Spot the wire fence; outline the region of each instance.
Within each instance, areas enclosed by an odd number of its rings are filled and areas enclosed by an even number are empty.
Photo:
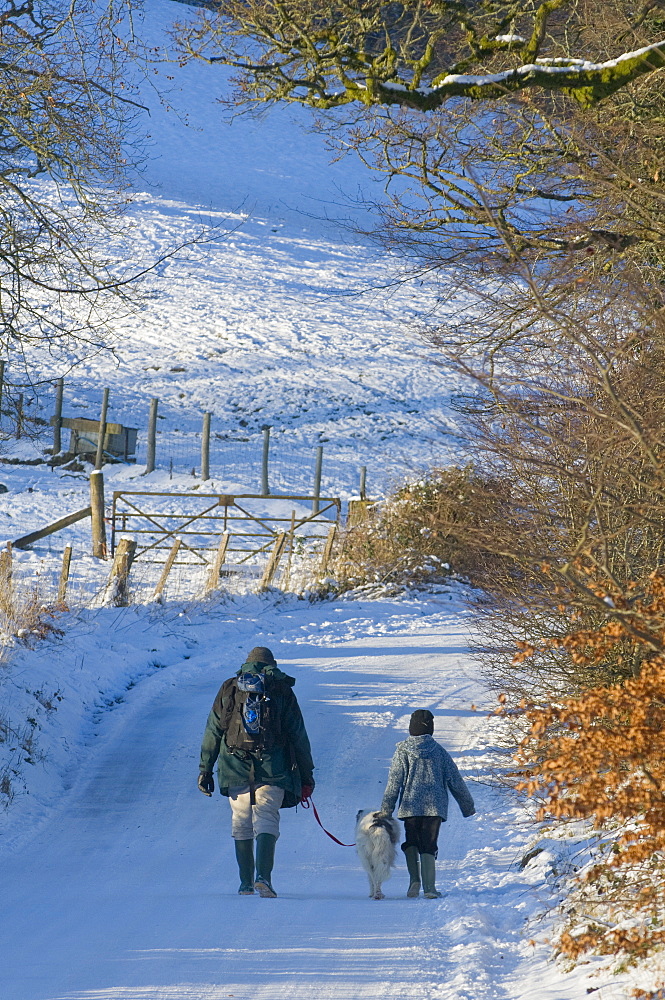
[[[363,470],[358,454],[351,453],[330,455],[324,445],[314,443],[308,447],[277,427],[271,427],[268,453],[266,462],[264,433],[248,436],[236,437],[211,430],[209,449],[209,478],[251,491],[262,492],[263,478],[267,472],[268,491],[309,494],[320,492],[326,495],[358,495],[362,487]],[[183,429],[167,416],[157,429],[155,446],[156,466],[170,474],[187,474],[199,479],[202,472],[202,430]],[[136,464],[146,465],[148,446],[147,436],[139,435],[136,454]],[[317,464],[319,460],[319,448],[322,449],[320,483],[317,477]],[[379,477],[374,477],[375,489]]]
[[[340,520],[340,503],[336,498],[323,499],[315,513],[311,497],[228,497],[229,507],[221,505],[224,498],[217,495],[114,491],[112,507],[107,507],[105,549],[99,556],[94,554],[94,525],[91,539],[89,513],[74,536],[65,531],[43,537],[26,547],[8,543],[0,551],[0,650],[3,633],[21,636],[22,618],[66,604],[71,610],[114,604],[113,579],[123,543],[133,546],[125,600],[119,603],[151,603],[157,600],[198,600],[214,591],[237,595],[271,588],[301,594],[324,581]],[[3,607],[6,616],[19,623],[8,629],[3,626]]]
[[[336,497],[343,501],[364,496],[369,478],[373,500],[379,498],[386,484],[385,459],[378,444],[368,460],[355,445],[327,439],[322,433],[309,444],[294,426],[219,427],[223,420],[184,405],[167,404],[118,393],[116,400],[105,390],[90,391],[74,386],[65,386],[62,379],[34,392],[5,378],[4,366],[0,365],[0,444],[8,462],[48,463],[72,470],[71,474],[85,479],[91,464],[113,462],[160,474],[148,490],[165,490],[169,495],[189,489],[182,476],[192,477],[193,494],[256,494],[286,505],[282,514],[286,534],[291,521],[290,538],[271,584],[285,590],[302,591],[316,578],[318,561],[325,548],[329,524],[316,529],[317,539],[305,539],[302,531],[293,529],[295,494],[315,511],[314,498]],[[108,602],[109,562],[95,557],[87,544],[82,552],[78,535],[67,530],[46,536],[28,551],[13,550],[13,590],[28,607],[34,596],[35,606],[57,600],[64,548],[73,544],[74,552],[67,584],[67,605],[85,607]],[[219,586],[234,593],[256,589],[269,554],[268,545],[250,560],[230,549]],[[182,565],[182,553],[169,575],[163,594],[170,599],[194,599],[205,593],[210,565]],[[141,557],[133,564],[129,586],[132,600],[152,601],[164,559],[150,565]],[[179,513],[170,500],[171,506],[165,520]]]
[[[0,440],[10,440],[34,439],[43,434],[48,421],[40,414],[40,399],[36,387],[20,380],[15,383],[9,381],[5,374],[5,362],[0,360]]]
[[[150,399],[138,407],[135,400],[129,406],[125,399],[114,400],[112,394],[106,416],[106,429],[102,457],[103,462],[124,462],[151,470],[151,466],[172,478],[185,475],[198,479],[204,478],[243,492],[321,494],[347,498],[364,494],[368,477],[371,483],[373,496],[378,497],[386,487],[384,461],[374,453],[365,454],[356,446],[330,441],[322,434],[308,443],[298,429],[273,425],[268,430],[219,427],[221,419],[209,414],[207,434],[203,413],[184,406],[163,405],[156,399],[152,431]],[[48,462],[60,465],[71,460],[94,461],[99,440],[100,403],[96,403],[60,381],[39,392],[18,392],[18,385],[7,380],[0,362],[0,442],[8,455],[21,453],[17,441],[31,441]]]
[[[214,430],[210,433],[209,456],[209,478],[235,483],[260,491],[262,483],[263,459],[263,436],[243,437],[232,437]],[[159,468],[173,474],[189,474],[194,477],[200,477],[202,472],[202,430],[181,429],[172,419],[165,418],[157,430],[155,446],[156,463]],[[309,458],[291,450],[278,429],[272,427],[268,463],[270,489],[290,490],[309,493],[313,490],[317,448],[312,448]],[[146,465],[148,445],[146,433],[139,435],[136,454],[137,464]],[[330,469],[325,473],[330,479]]]

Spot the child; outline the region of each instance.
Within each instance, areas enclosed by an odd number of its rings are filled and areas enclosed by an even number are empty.
[[[425,897],[430,899],[441,897],[435,886],[435,863],[440,825],[447,820],[448,789],[454,796],[464,817],[472,816],[475,812],[473,799],[454,762],[446,750],[433,739],[434,716],[428,709],[418,709],[410,717],[409,738],[397,745],[391,764],[381,809],[382,813],[391,816],[399,797],[398,818],[405,822],[405,841],[402,845],[410,878],[407,896],[413,898],[419,895],[421,880]]]

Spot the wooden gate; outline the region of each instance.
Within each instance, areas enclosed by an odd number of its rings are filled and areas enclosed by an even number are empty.
[[[134,560],[164,565],[178,539],[176,564],[204,567],[212,565],[218,555],[222,537],[227,539],[224,543],[225,572],[239,572],[241,566],[255,569],[274,548],[279,539],[290,540],[290,552],[321,549],[329,535],[331,527],[340,523],[341,505],[339,498],[327,498],[298,495],[262,496],[254,494],[215,494],[126,491],[113,492],[111,546],[114,553],[119,536],[126,532],[137,541]]]

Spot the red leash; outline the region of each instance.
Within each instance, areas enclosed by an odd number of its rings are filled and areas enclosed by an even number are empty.
[[[301,804],[304,809],[312,808],[316,820],[318,824],[327,836],[340,846],[347,847],[352,847],[356,846],[355,843],[351,844],[344,844],[324,827],[320,819],[316,806],[311,798],[301,800]]]

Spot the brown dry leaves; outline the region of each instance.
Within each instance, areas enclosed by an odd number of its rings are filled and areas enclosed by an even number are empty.
[[[602,934],[593,920],[574,924],[559,935],[559,951],[574,960],[586,953],[623,956],[631,962],[642,958],[665,943],[663,904],[665,840],[665,653],[653,651],[665,648],[665,577],[653,574],[647,592],[639,598],[613,593],[603,580],[601,589],[610,596],[611,618],[596,628],[575,632],[552,643],[565,648],[574,662],[601,666],[604,658],[620,645],[638,654],[641,664],[638,674],[614,685],[594,687],[553,706],[522,703],[517,709],[529,728],[517,751],[517,787],[540,799],[539,819],[562,818],[591,821],[597,829],[619,829],[610,851],[580,877],[577,890],[595,899],[597,917],[600,904],[605,919]],[[523,643],[514,660],[519,663],[537,650]],[[497,713],[515,715],[516,708],[504,704]]]

